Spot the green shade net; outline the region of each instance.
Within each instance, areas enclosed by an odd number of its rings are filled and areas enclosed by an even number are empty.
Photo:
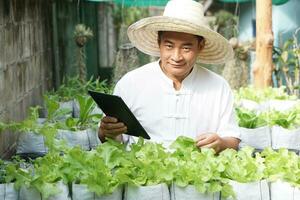
[[[114,2],[125,6],[136,6],[140,7],[155,6],[165,6],[168,1],[169,0],[114,0]]]
[[[249,2],[256,1],[254,0],[219,0],[219,1],[227,3],[240,3]],[[285,3],[289,1],[290,0],[272,0],[272,4],[276,5],[280,5]]]
[[[166,4],[169,0],[86,0],[84,1],[91,2],[96,2],[94,3],[101,2],[112,2],[126,6],[139,7],[159,6],[165,6]]]

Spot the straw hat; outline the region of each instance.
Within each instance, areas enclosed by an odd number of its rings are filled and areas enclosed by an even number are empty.
[[[157,41],[158,31],[169,31],[189,33],[190,34],[203,36],[205,39],[205,46],[199,55],[199,60],[201,63],[212,64],[218,64],[223,63],[232,58],[233,58],[233,52],[232,48],[226,39],[218,33],[210,29],[204,17],[204,13],[203,6],[198,2],[191,0],[170,0],[167,4],[164,11],[163,16],[157,16],[145,18],[138,21],[130,26],[127,31],[129,39],[136,48],[145,53],[154,56],[160,56],[159,46]]]

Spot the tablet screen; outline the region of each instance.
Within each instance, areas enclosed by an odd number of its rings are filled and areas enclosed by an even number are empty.
[[[150,137],[130,110],[121,97],[114,95],[91,91],[88,91],[91,96],[102,111],[104,112],[106,116],[109,116],[114,117],[118,119],[118,121],[122,122],[127,126],[127,130],[128,130],[126,134],[139,137],[140,136],[146,139],[150,139]]]

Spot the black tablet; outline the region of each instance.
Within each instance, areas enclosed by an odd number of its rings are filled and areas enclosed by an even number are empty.
[[[127,126],[127,130],[128,130],[126,134],[139,137],[140,136],[146,139],[150,139],[150,137],[130,110],[121,97],[114,95],[91,91],[88,91],[91,96],[97,104],[101,110],[105,113],[105,115],[117,118],[118,120],[122,122]]]

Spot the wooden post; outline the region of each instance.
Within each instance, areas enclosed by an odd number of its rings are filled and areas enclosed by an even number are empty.
[[[254,63],[253,71],[254,77],[254,86],[258,88],[264,88],[272,85],[272,74],[273,68],[272,55],[273,43],[274,39],[272,29],[272,0],[256,0],[256,59]]]

